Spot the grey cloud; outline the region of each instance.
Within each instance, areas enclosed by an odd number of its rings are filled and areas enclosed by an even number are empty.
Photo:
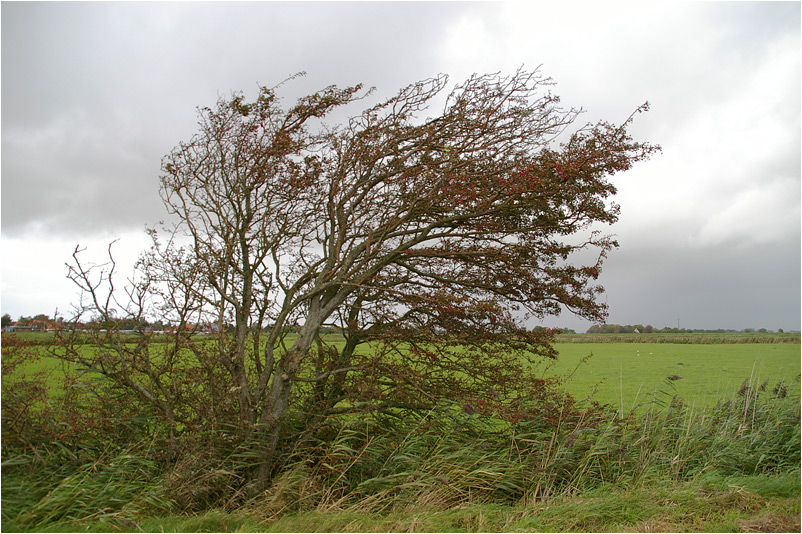
[[[800,318],[800,255],[799,242],[790,240],[780,244],[754,245],[747,249],[721,245],[692,250],[664,245],[658,240],[648,245],[633,247],[624,239],[621,248],[613,252],[604,267],[600,280],[606,291],[602,298],[609,306],[609,324],[649,324],[658,328],[676,326],[679,318],[681,328],[758,328],[799,330]],[[564,313],[559,317],[547,319],[544,324],[554,327],[567,327],[583,332],[593,324]]]
[[[3,160],[2,233],[16,236],[36,227],[48,232],[88,232],[139,227],[163,215],[157,192],[160,157],[195,131],[195,106],[211,105],[219,97],[239,90],[254,96],[258,84],[272,85],[299,71],[307,70],[308,76],[285,87],[289,99],[334,83],[376,85],[386,95],[415,80],[437,74],[427,51],[439,37],[439,30],[455,13],[471,7],[463,4],[241,2],[237,3],[3,3]]]
[[[542,66],[542,74],[553,77],[565,105],[586,107],[582,121],[622,121],[645,100],[652,101],[652,111],[637,118],[631,130],[637,139],[663,144],[664,153],[613,179],[620,189],[621,219],[610,231],[618,234],[621,248],[612,253],[600,282],[607,287],[612,322],[673,325],[679,313],[683,324],[692,327],[734,327],[799,328],[800,216],[800,4],[791,2],[632,3],[394,2],[132,2],[3,2],[2,13],[2,237],[34,239],[40,234],[76,238],[136,231],[165,217],[157,191],[161,157],[196,131],[196,106],[212,105],[218,97],[241,90],[253,98],[259,84],[272,85],[303,69],[309,75],[286,85],[281,93],[290,99],[332,84],[377,86],[375,100],[417,80],[446,71],[455,82],[469,73]],[[588,324],[565,314],[548,323],[586,329]],[[25,285],[9,275],[2,283]]]
[[[641,322],[661,326],[672,326],[677,317],[686,328],[770,328],[798,329],[800,321],[799,297],[800,293],[800,259],[798,242],[788,241],[781,246],[771,245],[756,245],[747,250],[734,248],[726,245],[712,246],[689,254],[687,250],[653,248],[651,254],[647,250],[633,251],[621,251],[608,263],[608,296],[611,309],[611,322],[626,323]]]

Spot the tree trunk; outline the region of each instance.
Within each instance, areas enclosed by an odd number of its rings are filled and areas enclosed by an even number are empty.
[[[263,407],[258,425],[257,438],[262,444],[260,452],[259,464],[255,470],[254,479],[251,483],[248,492],[251,497],[257,495],[266,489],[269,483],[274,464],[274,458],[280,436],[282,422],[289,408],[293,380],[299,370],[302,360],[308,355],[320,328],[320,320],[319,307],[313,303],[306,323],[298,339],[294,345],[280,360],[277,371],[273,377]]]

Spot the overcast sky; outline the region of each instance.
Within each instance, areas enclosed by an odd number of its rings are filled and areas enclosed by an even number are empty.
[[[609,323],[710,328],[800,329],[800,76],[800,2],[614,3],[599,1],[590,3],[554,2],[358,2],[132,3],[2,2],[2,257],[0,309],[14,317],[69,310],[78,293],[66,279],[65,263],[78,243],[99,254],[116,237],[118,258],[130,267],[137,253],[149,245],[143,230],[166,216],[157,192],[161,157],[196,131],[196,107],[215,104],[217,98],[241,90],[252,99],[259,84],[272,85],[301,70],[309,75],[288,85],[286,95],[295,96],[332,84],[376,86],[378,95],[389,96],[406,84],[445,72],[455,84],[474,73],[513,72],[522,65],[553,78],[564,105],[586,109],[579,122],[622,121],[647,99],[653,110],[638,117],[631,131],[637,139],[662,145],[663,153],[612,179],[619,189],[620,222],[608,230],[617,235],[621,247],[612,253],[601,276],[610,310]],[[565,313],[543,324],[586,330],[591,324]]]

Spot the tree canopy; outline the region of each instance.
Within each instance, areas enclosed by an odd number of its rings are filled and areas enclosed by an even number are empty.
[[[423,410],[446,399],[499,410],[540,387],[532,366],[540,359],[554,357],[549,330],[526,328],[527,318],[559,314],[563,309],[598,322],[606,316],[597,281],[605,257],[618,243],[596,227],[616,222],[620,208],[609,199],[617,191],[608,178],[652,154],[658,147],[633,140],[626,130],[633,117],[618,125],[602,122],[567,132],[581,112],[562,108],[548,78],[521,69],[513,75],[475,75],[449,92],[441,112],[433,113],[429,106],[449,85],[446,75],[419,81],[339,125],[326,124],[325,117],[337,107],[352,106],[370,93],[361,87],[328,87],[284,108],[276,87],[263,87],[252,103],[239,93],[199,112],[199,131],[164,157],[160,193],[176,225],[151,232],[155,245],[140,259],[138,276],[127,288],[126,314],[139,318],[151,314],[178,326],[172,347],[155,356],[106,337],[104,354],[91,357],[74,350],[70,357],[103,371],[150,403],[169,425],[171,439],[194,425],[235,425],[238,443],[255,443],[254,482],[257,489],[269,479],[281,441],[320,429],[328,416],[357,412],[377,417],[402,417],[405,411]],[[84,309],[110,319],[111,273],[113,266],[83,268],[77,251],[70,275],[90,296]],[[215,343],[197,341],[197,324],[208,325]],[[343,336],[322,335],[333,327]],[[195,365],[182,363],[192,353]]]

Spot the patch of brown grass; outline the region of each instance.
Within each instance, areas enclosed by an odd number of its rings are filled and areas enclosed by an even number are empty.
[[[737,525],[740,532],[800,532],[802,528],[799,516],[784,514],[772,513],[768,513],[763,515],[745,520],[738,520]]]

